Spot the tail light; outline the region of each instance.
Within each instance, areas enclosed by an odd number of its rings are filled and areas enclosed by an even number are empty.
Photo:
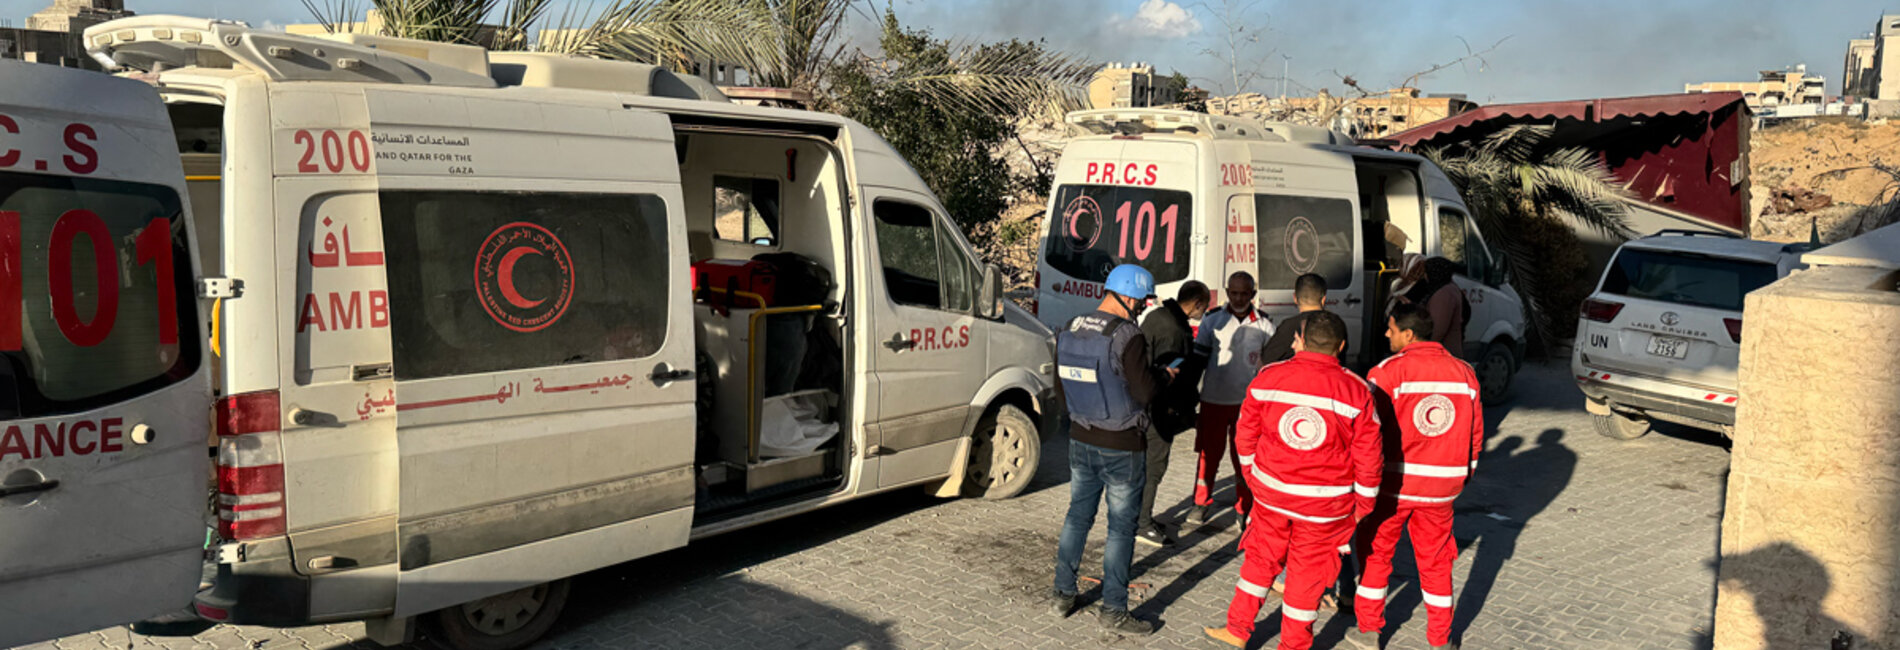
[[[284,534],[286,527],[283,468],[280,435],[281,407],[279,394],[274,390],[225,397],[216,404],[216,425],[219,442],[217,477],[219,535],[226,540],[237,541],[265,538]]]
[[[1734,343],[1740,344],[1742,337],[1742,320],[1735,318],[1724,318],[1724,323]]]
[[[1582,306],[1582,315],[1585,319],[1596,322],[1611,322],[1618,315],[1625,305],[1621,303],[1592,299],[1586,299]]]

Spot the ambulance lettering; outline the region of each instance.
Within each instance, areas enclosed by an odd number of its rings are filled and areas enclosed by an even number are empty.
[[[1078,297],[1099,299],[1105,296],[1105,290],[1104,285],[1096,283],[1068,280],[1055,283],[1050,289],[1056,293],[1078,296]]]
[[[101,162],[97,147],[99,140],[98,130],[90,124],[76,122],[64,124],[57,131],[64,150],[55,152],[32,152],[6,143],[10,141],[25,140],[29,142],[39,142],[38,134],[32,132],[34,124],[22,125],[16,118],[0,113],[0,168],[31,167],[32,171],[45,172],[51,170],[51,164],[56,158],[65,172],[78,175],[89,175],[96,172]]]
[[[125,430],[122,417],[96,420],[89,419],[72,422],[36,423],[29,429],[18,424],[9,425],[0,436],[0,463],[16,456],[25,460],[118,453],[124,450],[123,439]]]
[[[329,291],[321,295],[315,292],[304,294],[300,303],[297,331],[300,335],[313,327],[317,332],[387,328],[389,323],[388,295],[384,290]],[[311,270],[350,267],[378,267],[384,265],[384,251],[356,251],[347,224],[337,229],[332,218],[325,216],[321,222],[327,231],[322,238],[322,252],[317,251],[314,233],[311,250],[306,251],[306,260]]]
[[[968,325],[950,325],[938,328],[910,329],[908,339],[916,344],[912,349],[916,351],[936,351],[958,349],[968,347],[970,338]]]
[[[1251,237],[1243,238],[1230,237],[1229,242],[1225,246],[1225,262],[1230,263],[1253,264],[1257,258],[1257,244]],[[1256,226],[1244,222],[1239,210],[1232,210],[1227,220],[1226,229],[1230,235],[1254,235]]]
[[[1088,162],[1085,167],[1084,183],[1108,185],[1153,186],[1159,181],[1159,168],[1156,164],[1101,162]]]
[[[313,326],[318,332],[359,329],[381,329],[389,327],[389,305],[387,292],[383,290],[369,291],[331,292],[321,301],[316,294],[304,294],[297,331],[300,335]]]

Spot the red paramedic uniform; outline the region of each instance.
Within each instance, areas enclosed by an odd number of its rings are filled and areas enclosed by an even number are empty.
[[[1452,573],[1458,550],[1452,535],[1453,504],[1474,468],[1483,443],[1483,418],[1478,382],[1471,367],[1436,342],[1412,343],[1367,374],[1378,391],[1389,398],[1397,430],[1396,440],[1389,441],[1384,496],[1361,526],[1361,544],[1368,546],[1355,604],[1359,629],[1376,633],[1384,627],[1383,613],[1395,551],[1402,530],[1409,530],[1415,555],[1423,601],[1428,613],[1427,641],[1434,647],[1448,645],[1453,618]]]
[[[1242,640],[1250,637],[1268,588],[1284,567],[1287,571],[1279,649],[1304,650],[1312,645],[1312,629],[1323,592],[1337,579],[1340,563],[1339,547],[1349,543],[1356,519],[1370,513],[1379,490],[1382,462],[1379,422],[1369,385],[1342,367],[1335,356],[1300,351],[1291,359],[1265,367],[1252,382],[1237,425],[1236,447],[1255,501],[1240,544],[1245,557],[1234,597],[1228,612],[1227,631]]]

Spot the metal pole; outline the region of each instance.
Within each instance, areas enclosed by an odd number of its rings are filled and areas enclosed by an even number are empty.
[[[1287,81],[1290,69],[1290,58],[1283,54],[1283,72],[1282,79],[1281,98],[1284,99],[1287,97]]]

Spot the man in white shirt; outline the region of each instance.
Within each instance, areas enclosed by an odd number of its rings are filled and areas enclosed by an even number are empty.
[[[1225,291],[1227,302],[1221,309],[1209,312],[1202,320],[1195,341],[1195,354],[1205,357],[1205,367],[1195,441],[1198,459],[1193,508],[1186,519],[1189,525],[1205,524],[1212,505],[1212,493],[1219,463],[1224,455],[1230,455],[1237,479],[1243,477],[1242,460],[1232,452],[1234,429],[1249,386],[1262,367],[1263,352],[1274,331],[1272,323],[1254,308],[1255,280],[1248,272],[1240,271],[1227,278]],[[1252,506],[1252,496],[1245,480],[1236,480],[1236,510],[1243,521]]]

